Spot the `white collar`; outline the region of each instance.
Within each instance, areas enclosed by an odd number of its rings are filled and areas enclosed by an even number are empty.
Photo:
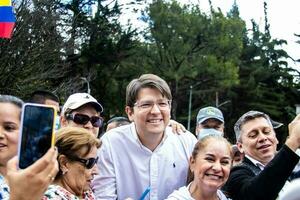
[[[262,170],[265,168],[265,165],[253,158],[247,155],[244,156],[249,159],[254,165],[258,167]]]

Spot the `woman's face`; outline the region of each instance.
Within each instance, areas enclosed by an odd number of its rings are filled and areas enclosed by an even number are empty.
[[[195,159],[191,158],[190,161],[190,166],[191,170],[194,174],[194,181],[196,185],[204,190],[214,192],[218,189],[220,189],[222,185],[224,185],[228,178],[230,170],[232,164],[232,160],[230,152],[230,148],[224,141],[220,141],[215,139],[209,139],[205,148],[199,151],[199,152]]]
[[[20,115],[21,109],[15,105],[11,103],[0,103],[0,166],[6,166],[7,161],[17,154],[17,150],[18,138],[20,123]]]
[[[91,169],[87,169],[83,163],[76,161],[69,161],[67,165],[68,167],[68,172],[64,175],[64,180],[68,186],[67,190],[71,190],[70,192],[78,196],[82,195],[84,191],[86,191],[90,189],[90,185],[94,177],[94,175],[98,174],[98,170],[97,165],[96,163]],[[81,159],[97,158],[97,148],[95,145],[86,156],[81,156],[86,149],[82,149],[76,156]]]

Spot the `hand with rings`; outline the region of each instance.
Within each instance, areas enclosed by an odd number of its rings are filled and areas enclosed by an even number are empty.
[[[55,177],[50,174],[49,173],[48,178],[52,181],[50,182],[54,181]]]

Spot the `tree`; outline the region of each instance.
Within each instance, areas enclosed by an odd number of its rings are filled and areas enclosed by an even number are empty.
[[[223,16],[219,11],[210,17],[201,12],[200,8],[194,5],[188,6],[180,6],[175,0],[170,3],[158,0],[150,4],[145,13],[149,13],[144,18],[149,25],[149,31],[144,35],[145,42],[142,47],[144,50],[139,53],[134,59],[142,60],[143,66],[151,72],[159,75],[167,80],[172,90],[173,98],[172,108],[173,114],[173,118],[186,119],[188,104],[187,100],[189,85],[198,84],[199,86],[195,91],[195,104],[197,107],[211,101],[207,94],[214,94],[218,87],[221,90],[237,83],[238,79],[237,62],[242,47],[241,38],[241,34],[237,31],[242,24],[234,22]]]
[[[1,93],[13,94],[22,97],[24,97],[38,87],[42,87],[47,88],[52,87],[55,83],[53,80],[58,78],[59,74],[63,74],[56,69],[63,64],[59,58],[64,55],[60,50],[61,48],[62,40],[57,29],[58,15],[56,12],[54,1],[37,1],[23,0],[16,2],[16,10],[17,20],[13,38],[10,40],[2,40],[0,46],[0,55],[1,83],[0,82]]]
[[[239,71],[240,84],[232,88],[229,93],[233,105],[227,125],[233,127],[234,122],[244,113],[250,110],[257,110],[262,111],[270,115],[273,119],[278,120],[286,124],[294,117],[294,111],[293,107],[299,95],[297,95],[296,90],[298,84],[294,82],[294,78],[293,74],[295,70],[287,66],[286,58],[289,58],[288,54],[280,47],[286,43],[286,41],[277,39],[272,39],[269,29],[270,26],[267,19],[267,7],[265,3],[265,31],[260,33],[259,26],[252,20],[252,33],[244,36],[244,44]],[[226,129],[233,141],[234,139],[234,135],[231,127],[230,129]],[[281,139],[283,134],[281,134]]]

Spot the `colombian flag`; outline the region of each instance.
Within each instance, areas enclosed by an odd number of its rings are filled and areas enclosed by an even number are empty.
[[[13,7],[11,5],[11,0],[0,0],[0,38],[11,38],[12,34],[16,19],[13,11]]]

